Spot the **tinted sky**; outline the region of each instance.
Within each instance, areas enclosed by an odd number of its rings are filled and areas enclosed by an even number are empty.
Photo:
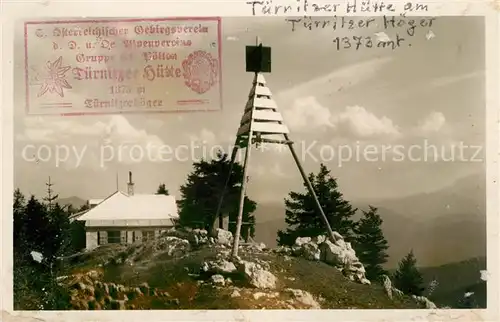
[[[220,144],[227,153],[233,142],[252,82],[252,75],[245,72],[244,59],[245,45],[254,44],[256,35],[260,36],[264,44],[272,47],[273,72],[266,75],[267,82],[290,130],[299,155],[312,146],[304,160],[306,172],[316,171],[322,159],[338,179],[341,190],[348,199],[397,197],[441,188],[464,176],[485,171],[483,163],[472,161],[476,148],[468,148],[461,161],[457,151],[454,162],[434,161],[434,151],[428,148],[428,160],[410,161],[408,152],[414,145],[412,159],[424,157],[425,141],[437,147],[438,154],[448,158],[454,145],[482,146],[485,136],[484,26],[482,17],[441,17],[433,22],[432,27],[416,29],[414,37],[407,37],[404,29],[384,30],[389,38],[396,39],[396,32],[407,38],[401,47],[395,50],[376,48],[337,50],[333,38],[348,35],[346,30],[321,29],[307,30],[302,27],[293,31],[284,18],[223,18],[222,56],[223,76],[223,108],[222,112],[177,114],[85,116],[62,117],[58,116],[36,117],[25,115],[24,94],[23,39],[22,26],[18,29],[16,47],[14,184],[26,193],[44,194],[46,177],[50,176],[60,197],[103,198],[115,191],[118,172],[120,189],[125,189],[126,173],[132,170],[137,193],[153,193],[162,181],[174,195],[192,168],[192,159],[184,151],[180,156],[181,160],[132,162],[126,151],[118,161],[118,146],[135,145],[146,148],[147,144],[167,145],[174,149],[182,145],[212,147]],[[292,189],[301,189],[301,179],[289,151],[266,147],[264,151],[254,150],[251,161],[249,194],[257,201],[280,200]],[[48,162],[24,160],[21,152],[29,143],[36,146],[47,145],[55,151],[55,145],[65,145],[81,153],[86,149],[79,165],[73,153],[57,167],[54,154]],[[339,152],[341,144],[345,153],[369,147],[371,154],[339,163],[339,157],[331,158],[330,151]],[[379,19],[379,24],[349,34],[377,39],[386,36],[377,33],[384,31]],[[100,148],[105,143],[115,147],[115,158],[102,164]],[[200,148],[194,157],[201,158],[203,154]],[[36,151],[31,149],[27,156],[31,158]],[[484,157],[484,150],[476,158]]]

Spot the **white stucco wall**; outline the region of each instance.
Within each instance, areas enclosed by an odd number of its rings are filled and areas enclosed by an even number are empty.
[[[98,248],[98,236],[97,232],[86,232],[86,249],[91,250],[96,248],[97,246]]]
[[[128,244],[132,244],[134,242],[133,238],[134,236],[134,232],[132,231],[127,231],[127,242]]]

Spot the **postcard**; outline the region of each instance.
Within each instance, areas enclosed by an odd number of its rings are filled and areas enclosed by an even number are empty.
[[[3,4],[2,213],[2,319],[6,321],[223,320],[326,320],[393,321],[426,320],[494,321],[498,319],[498,28],[498,11],[490,2],[326,1],[284,1],[212,2],[56,2]]]

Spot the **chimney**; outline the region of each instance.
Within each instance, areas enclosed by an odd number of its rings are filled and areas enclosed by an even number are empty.
[[[133,196],[134,194],[134,183],[132,181],[132,172],[129,171],[129,182],[127,184],[128,190],[128,194],[129,196]]]

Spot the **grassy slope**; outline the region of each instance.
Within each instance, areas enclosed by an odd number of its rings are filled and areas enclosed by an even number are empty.
[[[477,305],[481,308],[486,308],[486,283],[480,279],[480,270],[486,270],[486,257],[480,257],[476,258],[472,258],[468,260],[435,267],[429,267],[420,269],[426,283],[428,283],[435,278],[439,283],[434,292],[428,297],[432,300],[439,304],[453,307],[457,305],[457,301],[462,298],[465,292],[474,292]]]
[[[209,283],[198,281],[207,279],[200,270],[201,264],[205,261],[215,258],[217,252],[215,248],[207,247],[190,252],[183,257],[162,254],[144,258],[133,265],[108,265],[101,267],[104,271],[104,282],[121,284],[129,286],[137,286],[145,282],[160,292],[168,292],[175,301],[156,296],[142,297],[129,302],[137,309],[286,309],[287,294],[281,290],[292,288],[308,291],[316,298],[320,297],[324,299],[320,303],[322,308],[335,309],[364,309],[419,308],[410,298],[389,300],[380,285],[362,285],[349,281],[336,269],[324,263],[308,261],[304,259],[287,257],[268,252],[253,253],[240,251],[240,256],[244,259],[255,261],[259,259],[269,263],[271,272],[278,278],[277,289],[271,292],[281,292],[277,298],[263,298],[256,300],[252,295],[263,290],[252,289],[238,273],[225,276],[232,279],[233,285],[229,287],[215,287]],[[88,270],[97,267],[98,263],[110,258],[112,252],[116,254],[118,249],[127,252],[122,246],[115,249],[108,247],[86,255],[86,260],[79,259],[69,268],[71,272]],[[234,298],[230,296],[236,287],[242,295]]]

